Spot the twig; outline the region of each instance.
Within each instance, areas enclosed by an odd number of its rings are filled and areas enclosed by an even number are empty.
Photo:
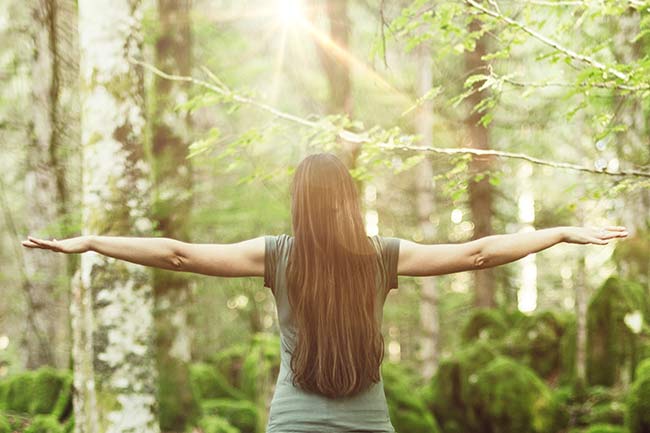
[[[393,145],[379,142],[378,147],[385,149],[426,151],[444,154],[461,154],[492,155],[506,158],[523,159],[536,164],[600,174],[605,174],[615,176],[633,176],[650,178],[650,172],[634,170],[623,170],[615,171],[599,170],[574,164],[544,160],[520,153],[515,153],[492,150],[484,150],[472,148],[453,148],[423,147],[404,145]],[[279,110],[266,104],[238,95],[233,92],[192,77],[172,75],[164,72],[152,65],[131,58],[131,61],[142,66],[156,74],[164,78],[172,80],[190,82],[230,97],[236,101],[254,106],[270,113],[277,117],[311,128],[325,130],[334,130],[322,123],[314,122]],[[354,143],[369,143],[374,142],[367,132],[357,133],[343,129],[338,132],[338,137],[346,141]]]
[[[418,151],[426,151],[445,154],[472,154],[481,156],[486,155],[525,160],[535,164],[559,168],[581,171],[598,174],[605,174],[615,176],[634,176],[650,178],[650,172],[645,172],[637,170],[622,170],[616,171],[600,170],[596,169],[569,163],[550,161],[530,156],[525,154],[493,150],[488,150],[468,148],[443,148],[403,145],[388,145],[382,143],[377,146],[386,149],[392,149]]]
[[[467,4],[494,18],[498,19],[508,24],[519,28],[541,42],[557,50],[574,59],[588,64],[605,72],[609,72],[618,78],[624,81],[628,81],[630,76],[614,68],[605,65],[589,56],[583,55],[561,45],[557,42],[530,28],[519,22],[496,11],[490,10],[477,3],[473,0],[464,0]]]

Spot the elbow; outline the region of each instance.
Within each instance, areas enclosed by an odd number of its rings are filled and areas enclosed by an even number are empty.
[[[473,256],[473,266],[475,270],[485,269],[485,268],[489,267],[488,262],[488,261],[485,255],[481,253],[477,253],[477,254]]]
[[[186,265],[185,260],[183,257],[177,254],[172,254],[171,258],[169,260],[170,265],[169,269],[175,271],[184,271]]]

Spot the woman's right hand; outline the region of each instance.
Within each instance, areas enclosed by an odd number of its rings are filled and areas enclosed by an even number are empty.
[[[610,239],[627,237],[628,233],[626,228],[622,226],[609,226],[601,228],[591,227],[577,227],[571,226],[564,228],[564,237],[563,241],[568,243],[585,244],[593,244],[604,245],[608,244]]]

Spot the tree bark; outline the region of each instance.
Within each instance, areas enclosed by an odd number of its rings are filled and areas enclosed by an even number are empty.
[[[420,318],[422,332],[420,339],[420,357],[422,361],[422,376],[428,380],[433,376],[437,368],[438,354],[439,323],[438,312],[438,296],[435,277],[425,277],[420,279],[421,283]],[[419,226],[425,243],[433,243],[436,230],[430,219],[434,211],[435,198],[433,184],[433,171],[430,159],[427,155],[416,167],[416,198]],[[418,62],[417,75],[417,97],[421,98],[430,90],[432,83],[432,74],[433,64],[430,49],[422,43],[418,48],[417,55]],[[416,121],[416,132],[421,138],[421,146],[433,146],[433,103],[428,99],[420,105]]]
[[[492,213],[492,188],[486,175],[477,182],[472,178],[479,173],[487,174],[494,158],[490,156],[475,156],[471,159],[469,172],[472,177],[469,182],[468,187],[471,213],[474,224],[474,231],[473,240],[493,234],[491,221]],[[496,307],[494,270],[490,268],[473,272],[475,284],[475,298],[474,302],[477,307]],[[469,147],[480,149],[489,149],[489,129],[478,123],[483,114],[473,110],[467,115],[465,122],[469,137]],[[465,53],[465,67],[467,76],[485,72],[486,62],[480,58],[487,53],[487,43],[485,35],[477,39],[475,51]],[[473,92],[467,99],[472,109],[486,97],[485,90]],[[469,30],[477,33],[481,28],[481,22],[475,19],[470,23]],[[479,87],[483,82],[475,83],[475,89]]]
[[[62,217],[58,204],[66,199],[60,194],[58,182],[59,165],[57,151],[60,145],[59,104],[59,79],[60,67],[58,61],[57,11],[58,5],[56,1],[39,0],[32,5],[32,32],[33,46],[32,69],[32,119],[30,123],[31,139],[27,153],[25,180],[26,212],[25,224],[29,233],[46,237],[61,237],[62,231],[59,225]],[[25,362],[26,368],[33,369],[46,365],[62,368],[69,368],[69,355],[68,300],[63,285],[66,263],[64,256],[35,251],[24,256],[26,273],[29,280],[24,286],[30,301],[28,306],[30,318],[24,336]]]
[[[188,364],[191,359],[191,321],[190,307],[193,296],[191,284],[187,274],[155,269],[154,276],[156,346],[156,357],[159,374],[160,423],[162,430],[183,431],[187,420],[195,411],[190,388]],[[174,110],[176,103],[187,99],[185,84],[155,76],[153,97],[155,110],[153,114],[153,165],[155,184],[155,192],[153,217],[161,236],[189,241],[189,221],[192,202],[192,174],[190,162],[186,158],[188,119],[180,117]],[[187,76],[191,75],[192,59],[190,16],[191,0],[158,0],[159,34],[155,47],[156,63],[159,68],[171,74]]]
[[[152,226],[149,207],[149,168],[143,157],[145,131],[143,71],[127,59],[142,57],[142,2],[137,0],[80,0],[79,4],[80,74],[82,109],[83,188],[82,197],[82,234],[150,236]],[[73,289],[75,432],[119,432],[158,433],[156,390],[157,377],[153,347],[153,295],[150,273],[145,267],[114,259],[92,252],[81,255],[81,265]]]

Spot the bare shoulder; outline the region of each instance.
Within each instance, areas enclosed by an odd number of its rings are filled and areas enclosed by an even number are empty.
[[[480,252],[472,242],[460,243],[430,244],[420,243],[405,239],[400,239],[399,257],[398,264],[398,275],[407,276],[430,276],[441,275],[477,269],[477,256]]]

